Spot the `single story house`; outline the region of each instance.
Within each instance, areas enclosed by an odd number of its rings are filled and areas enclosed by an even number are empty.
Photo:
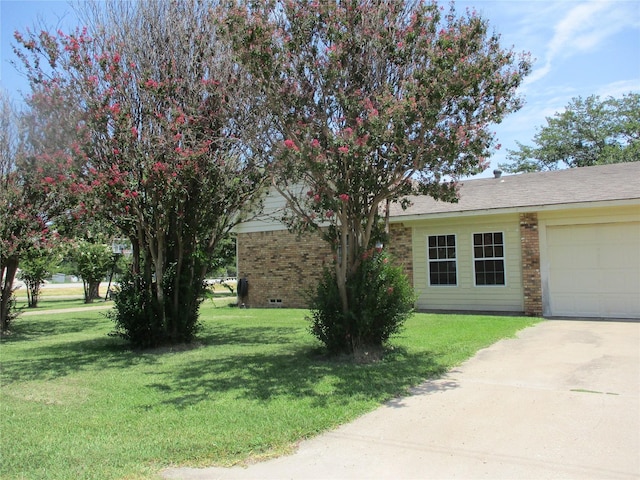
[[[490,312],[553,317],[640,318],[640,162],[634,162],[563,170],[460,181],[459,203],[438,202],[428,197],[412,197],[409,209],[393,208],[390,217],[390,240],[387,248],[409,277],[418,296],[416,308],[422,311],[449,311]],[[264,215],[240,225],[237,230],[238,276],[247,280],[247,295],[240,300],[250,307],[305,307],[305,292],[315,285],[323,265],[333,261],[330,250],[317,234],[300,236],[288,232],[275,213],[284,206],[283,198],[272,192],[266,199]]]

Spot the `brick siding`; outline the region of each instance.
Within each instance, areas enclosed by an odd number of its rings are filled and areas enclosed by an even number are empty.
[[[258,308],[274,306],[292,308],[303,308],[307,305],[305,292],[317,284],[324,265],[330,265],[333,261],[330,249],[317,233],[298,236],[287,231],[279,231],[259,232],[238,234],[238,278],[248,278],[248,296],[239,300],[249,307]],[[272,300],[281,302],[270,304]]]
[[[306,293],[316,285],[319,280],[323,267],[333,265],[333,256],[331,250],[318,233],[298,236],[283,230],[277,231],[246,233],[238,234],[238,278],[246,278],[248,282],[248,295],[238,301],[248,307],[256,308],[271,307],[303,308],[307,306]],[[387,247],[396,264],[401,265],[413,284],[412,244],[411,229],[400,225],[390,225],[390,242]]]
[[[540,268],[540,252],[537,213],[522,213],[520,216],[520,227],[522,259],[522,274],[524,297],[524,310],[526,315],[533,316],[542,316],[542,292]]]
[[[412,286],[414,285],[413,280],[413,260],[412,237],[412,229],[404,226],[403,224],[391,224],[389,230],[389,244],[387,250],[393,258],[394,263],[402,267],[404,272],[407,276]]]

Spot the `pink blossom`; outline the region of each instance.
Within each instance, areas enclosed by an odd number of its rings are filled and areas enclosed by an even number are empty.
[[[135,126],[131,128],[131,132],[132,136],[137,137],[138,135],[138,130]]]
[[[335,213],[331,210],[328,210],[326,213],[326,217],[328,218],[332,218],[334,214]]]
[[[347,146],[342,146],[338,148],[338,151],[343,154],[347,154],[349,151],[349,147]]]
[[[350,197],[349,196],[348,194],[344,193],[339,195],[339,199],[344,202],[348,202]]]
[[[299,150],[295,143],[292,139],[286,139],[284,142],[284,144],[287,149],[291,149],[295,151],[297,151]]]
[[[392,294],[394,292],[394,288],[391,286],[387,288],[387,292],[388,294]]]
[[[311,142],[311,146],[314,148],[318,148],[320,145],[320,141],[319,143],[318,139],[313,139]]]
[[[53,184],[55,181],[52,177],[48,176],[44,178],[44,182],[48,184]]]

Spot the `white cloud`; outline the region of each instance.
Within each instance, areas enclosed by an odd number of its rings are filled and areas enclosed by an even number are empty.
[[[612,97],[617,98],[621,97],[625,94],[632,92],[640,93],[640,82],[637,78],[633,80],[623,80],[600,86],[595,94],[600,96],[602,98]]]
[[[588,52],[598,48],[611,37],[619,32],[628,28],[637,28],[640,24],[640,17],[638,13],[638,7],[635,2],[592,0],[575,5],[574,1],[561,4],[572,6],[553,27],[553,36],[547,44],[542,66],[534,70],[530,76],[526,79],[525,84],[530,84],[539,80],[545,76],[551,71],[556,60],[570,57],[582,53]]]

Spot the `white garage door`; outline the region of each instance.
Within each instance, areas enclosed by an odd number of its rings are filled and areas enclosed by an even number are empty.
[[[611,224],[556,226],[547,228],[547,248],[549,259],[549,297],[550,315],[555,316],[574,316],[620,318],[640,318],[640,223],[615,223]]]

